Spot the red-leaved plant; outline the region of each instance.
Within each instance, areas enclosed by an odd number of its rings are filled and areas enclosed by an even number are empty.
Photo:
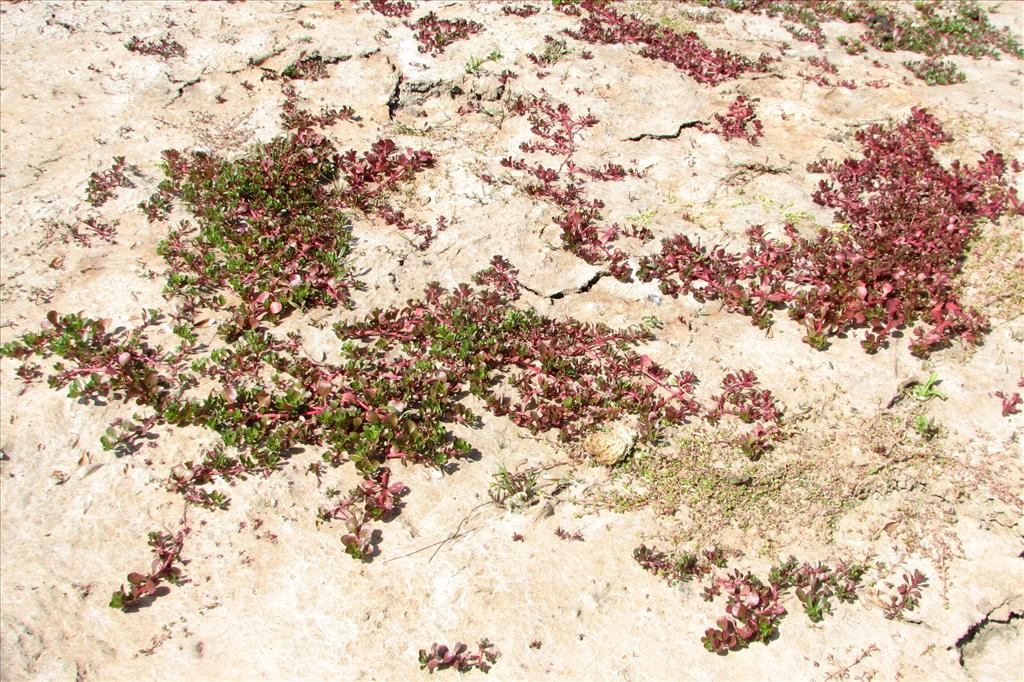
[[[727,140],[738,138],[744,139],[752,145],[756,145],[759,138],[763,137],[762,124],[757,117],[753,104],[743,96],[738,96],[730,105],[728,111],[724,114],[714,113],[714,118],[718,125],[714,127],[710,127],[704,124],[698,124],[699,129],[716,134]]]
[[[102,206],[106,201],[115,196],[116,187],[135,187],[134,183],[125,174],[125,169],[135,171],[133,167],[126,165],[125,157],[119,156],[115,158],[111,168],[105,171],[92,173],[89,180],[86,191],[86,201],[94,207]]]
[[[367,0],[367,6],[383,16],[392,17],[406,17],[410,15],[414,9],[414,5],[406,0]],[[354,3],[359,0],[353,0]]]
[[[682,34],[662,25],[619,13],[610,4],[596,0],[583,0],[578,7],[587,13],[581,16],[579,28],[565,32],[574,38],[593,43],[616,44],[639,44],[643,46],[640,51],[641,56],[670,63],[702,84],[713,86],[738,77],[750,71],[765,71],[773,60],[770,56],[762,54],[756,61],[722,49],[711,49],[693,32]]]
[[[430,674],[439,669],[453,668],[461,672],[466,672],[475,668],[486,673],[496,661],[500,654],[493,650],[493,645],[486,639],[482,639],[478,644],[478,651],[470,653],[466,644],[458,641],[452,648],[446,645],[435,643],[428,649],[420,649],[419,654],[419,661],[422,669],[426,669]]]
[[[717,423],[723,416],[730,415],[751,426],[747,431],[739,433],[735,438],[735,442],[746,455],[755,461],[776,442],[782,438],[781,423],[781,410],[770,390],[756,388],[758,381],[756,375],[752,371],[740,370],[726,376],[722,382],[722,393],[712,398],[714,406],[706,412],[706,418],[713,423]]]
[[[927,577],[916,568],[912,573],[904,573],[901,583],[896,586],[896,592],[881,602],[886,618],[896,620],[902,619],[904,612],[916,610],[921,598],[921,589],[927,585]]]
[[[996,391],[993,395],[1001,399],[1001,413],[1004,418],[1019,413],[1018,405],[1023,401],[1019,392],[1014,392],[1008,395],[1002,391]]]
[[[799,563],[793,556],[771,568],[767,584],[752,574],[735,570],[727,574],[718,574],[715,569],[726,569],[726,551],[716,548],[697,553],[684,552],[672,555],[641,545],[633,551],[633,558],[645,569],[663,578],[671,585],[696,580],[706,582],[702,595],[707,602],[722,594],[726,595],[725,613],[716,620],[715,627],[706,629],[702,642],[708,651],[724,655],[758,641],[766,644],[774,638],[779,624],[788,611],[781,603],[787,590],[795,588],[797,597],[811,622],[820,622],[826,613],[831,613],[831,598],[850,603],[856,601],[856,591],[867,567],[861,564],[840,562],[833,568],[820,564]]]
[[[502,15],[509,16],[513,15],[522,18],[527,18],[536,14],[540,11],[538,7],[527,4],[525,5],[504,5],[502,8]]]
[[[446,48],[456,41],[468,38],[472,34],[478,33],[483,27],[480,23],[463,19],[440,19],[434,12],[430,12],[413,23],[406,23],[415,33],[415,38],[421,44],[418,48],[420,52],[438,55],[444,52]]]
[[[601,200],[588,198],[585,191],[589,181],[618,181],[637,172],[612,163],[597,168],[578,166],[574,160],[582,132],[599,122],[592,114],[575,117],[565,103],[554,105],[543,96],[535,99],[521,99],[514,103],[512,112],[527,115],[535,139],[521,144],[520,149],[525,153],[541,152],[560,161],[557,168],[510,157],[501,160],[503,166],[526,174],[533,179],[524,187],[527,194],[546,200],[560,211],[554,222],[560,228],[563,247],[589,263],[605,265],[609,273],[622,281],[631,281],[632,272],[627,253],[613,242],[623,236],[646,240],[650,238],[650,232],[642,228],[627,229],[617,224],[602,223],[601,209],[604,205]]]
[[[109,606],[117,609],[128,610],[138,606],[143,597],[155,595],[161,582],[168,582],[174,585],[180,585],[184,581],[180,569],[175,564],[182,563],[181,556],[185,536],[191,531],[186,525],[174,535],[155,532],[149,533],[149,543],[155,557],[148,573],[131,572],[127,576],[128,590],[122,585],[120,589],[112,594]]]
[[[928,112],[915,108],[906,122],[891,126],[871,125],[854,136],[864,149],[863,158],[811,163],[810,170],[828,175],[813,196],[819,204],[836,209],[837,229],[821,231],[816,238],[804,238],[787,225],[785,241],[767,238],[760,227],[750,228],[748,251],[733,254],[718,246],[708,251],[681,234],[663,241],[662,252],[642,260],[639,275],[643,281],[660,280],[662,290],[669,295],[691,294],[698,300],[722,300],[729,309],[749,315],[759,327],[771,325],[770,310],[784,304],[806,330],[805,341],[818,349],[826,347],[828,337],[867,327],[861,344],[870,353],[884,345],[894,329],[919,322],[910,345],[913,352],[922,357],[958,338],[977,344],[988,324],[980,313],[961,307],[954,278],[982,219],[995,219],[1006,214],[1024,214],[1024,208],[1006,177],[1010,166],[1019,171],[1018,163],[1007,164],[1003,156],[989,150],[973,169],[956,161],[945,168],[934,155],[934,149],[951,139]]]
[[[129,41],[125,43],[125,47],[130,51],[140,54],[153,56],[157,56],[165,60],[174,57],[185,57],[185,48],[179,43],[168,36],[164,36],[158,40],[145,40],[133,35]]]
[[[346,525],[348,532],[343,535],[341,540],[346,552],[355,559],[359,560],[373,556],[373,530],[366,524],[372,520],[377,520],[396,514],[400,503],[400,497],[409,492],[408,487],[399,482],[392,483],[390,479],[391,472],[388,467],[380,467],[377,471],[351,490],[349,495],[330,509],[320,509],[319,519],[323,521],[342,520]]]

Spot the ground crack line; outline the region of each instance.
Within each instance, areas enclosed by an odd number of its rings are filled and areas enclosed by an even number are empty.
[[[1011,610],[1008,613],[1005,619],[995,618],[992,614],[1003,608],[1013,600],[1007,598],[1000,605],[993,608],[989,611],[984,618],[970,626],[967,630],[956,642],[954,646],[949,648],[956,648],[958,655],[958,661],[961,667],[965,667],[964,654],[964,647],[975,639],[980,632],[987,626],[993,623],[1002,624],[1007,624],[1018,619],[1024,618],[1024,612]]]
[[[601,270],[596,273],[586,282],[578,287],[565,289],[545,296],[541,292],[522,283],[519,285],[525,290],[539,297],[545,297],[552,301],[558,300],[570,295],[583,294],[588,292],[602,279],[610,274],[606,270]]]
[[[388,110],[388,114],[389,120],[394,120],[396,112],[401,107],[400,91],[404,80],[404,76],[397,66],[388,59],[388,63],[391,67],[393,72],[398,74],[390,96],[386,103]]]
[[[674,133],[661,134],[657,133],[644,133],[634,136],[625,138],[621,141],[631,141],[635,142],[647,139],[659,140],[678,139],[684,129],[693,128],[707,124],[707,122],[700,120],[682,122]]]

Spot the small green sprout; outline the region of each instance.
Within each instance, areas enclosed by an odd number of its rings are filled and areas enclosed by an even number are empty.
[[[937,397],[944,401],[947,400],[948,396],[934,388],[935,384],[939,381],[937,374],[933,371],[924,384],[918,383],[911,388],[911,394],[917,399],[921,401],[926,401],[933,397]]]
[[[534,471],[511,473],[503,464],[499,464],[498,468],[489,487],[489,497],[497,504],[516,510],[522,509],[530,506],[535,502],[538,490],[538,473]]]
[[[923,415],[918,415],[914,421],[914,430],[926,440],[932,440],[939,432],[939,428],[934,419]]]
[[[503,58],[503,55],[499,52],[495,50],[490,53],[486,56],[481,58],[475,57],[471,57],[469,62],[465,65],[464,69],[466,73],[471,75],[476,76],[483,65],[488,62],[495,62]]]

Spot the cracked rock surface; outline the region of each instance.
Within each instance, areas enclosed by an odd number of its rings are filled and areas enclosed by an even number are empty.
[[[651,445],[623,437],[602,468],[583,461],[553,433],[535,435],[483,410],[480,429],[452,428],[475,452],[449,473],[395,464],[395,475],[411,488],[401,514],[384,525],[380,557],[362,564],[343,554],[340,526],[317,527],[316,512],[328,487],[346,491],[360,480],[351,468],[334,469],[321,485],[306,471],[322,454],[312,447],[292,455],[274,475],[236,482],[228,510],[191,512],[185,584],[129,615],[108,607],[111,592],[149,558],[146,532],[176,526],[184,503],[165,486],[170,468],[212,445],[209,431],[168,428],[137,454],[118,458],[98,445],[108,423],[131,414],[131,406],[81,404],[38,381],[26,387],[9,358],[0,361],[0,679],[429,679],[416,660],[419,648],[489,638],[502,655],[487,679],[951,679],[1020,679],[1024,668],[1021,414],[1002,416],[994,391],[1014,392],[1024,372],[1024,226],[1018,216],[986,225],[962,272],[966,300],[988,314],[993,326],[980,347],[953,346],[922,362],[906,349],[910,330],[870,357],[850,334],[820,353],[800,341],[804,330],[780,311],[769,334],[716,303],[662,295],[656,283],[623,282],[563,249],[555,208],[525,191],[523,178],[500,164],[531,138],[531,122],[512,111],[516,98],[543,94],[599,121],[581,134],[577,162],[590,168],[614,163],[638,170],[622,181],[588,184],[608,223],[648,228],[651,242],[624,241],[631,266],[673,233],[738,249],[750,224],[779,235],[787,222],[807,234],[832,224],[832,213],[811,199],[821,176],[805,170],[812,160],[857,155],[853,134],[865,124],[905,118],[913,106],[928,107],[956,140],[941,156],[973,164],[988,148],[1024,161],[1020,59],[956,59],[968,81],[935,88],[905,77],[908,52],[848,55],[833,39],[853,27],[828,22],[828,47],[793,40],[780,19],[721,11],[704,23],[685,13],[704,9],[667,1],[624,5],[750,58],[793,44],[768,73],[705,87],[668,63],[642,57],[635,46],[582,43],[560,34],[577,22],[541,0],[532,18],[503,15],[501,1],[419,2],[413,14],[477,20],[485,29],[435,55],[423,53],[407,25],[349,2],[0,2],[0,343],[36,329],[51,308],[136,325],[143,309],[164,308],[164,263],[156,249],[168,226],[149,222],[137,206],[157,189],[163,149],[199,150],[232,158],[281,134],[285,84],[305,111],[351,106],[358,118],[338,121],[321,131],[341,150],[365,150],[380,137],[432,153],[438,162],[405,187],[395,201],[414,220],[448,222],[430,247],[420,251],[409,234],[366,215],[353,216],[353,270],[366,289],[354,293],[355,310],[326,309],[287,318],[279,330],[300,332],[303,351],[317,360],[338,354],[331,324],[418,297],[432,280],[453,288],[502,254],[520,273],[526,304],[544,315],[655,331],[640,351],[671,371],[698,375],[697,399],[709,402],[727,373],[750,368],[785,407],[786,440],[755,463],[727,443],[732,434],[691,424]],[[664,546],[723,546],[741,553],[734,566],[764,576],[780,556],[812,561],[856,560],[873,567],[858,600],[811,624],[791,594],[777,640],[719,657],[704,651],[700,638],[722,612],[693,582],[673,587],[639,567],[631,552],[642,542]],[[559,497],[520,514],[487,503],[498,465],[513,471],[534,467]],[[699,129],[740,95],[755,102],[765,135],[756,146]],[[87,179],[121,155],[138,172],[99,210],[84,202]],[[814,55],[825,55],[857,82],[884,78],[886,89],[821,87],[796,75]],[[889,620],[878,603],[914,568],[929,578],[917,610]],[[53,228],[91,215],[116,222],[117,240],[84,246],[54,237]],[[168,59],[131,53],[123,45],[132,37],[173,37],[187,54]],[[1019,39],[1024,25],[1022,4],[985,4]],[[544,52],[546,35],[566,38],[567,55],[541,69],[526,56]],[[917,401],[905,387],[938,373],[946,400]],[[310,55],[320,55],[323,77],[288,80],[281,73]],[[912,426],[917,415],[934,419],[940,434],[927,442]],[[584,541],[560,540],[555,528],[580,533]]]

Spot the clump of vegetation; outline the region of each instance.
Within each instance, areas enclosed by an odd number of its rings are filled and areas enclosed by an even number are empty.
[[[297,93],[292,85],[288,84],[282,87],[282,91],[285,95],[280,118],[285,128],[296,131],[315,127],[324,128],[331,126],[340,121],[358,121],[362,120],[352,107],[346,105],[339,108],[329,107],[322,107],[319,114],[314,114],[299,107]]]
[[[575,531],[571,532],[566,530],[559,526],[555,530],[554,532],[557,537],[564,541],[575,541],[580,542],[584,541],[584,537],[581,531]]]
[[[773,59],[765,54],[755,61],[722,49],[711,49],[693,32],[680,34],[667,27],[632,16],[621,14],[608,3],[591,0],[584,0],[574,12],[581,15],[579,28],[565,32],[575,39],[602,44],[641,44],[641,56],[670,63],[702,84],[714,86],[752,71],[766,71]],[[565,5],[558,7],[563,11],[567,10]]]
[[[297,60],[286,67],[281,73],[281,77],[287,80],[310,80],[314,81],[326,78],[328,77],[327,66],[329,62],[322,57],[318,52],[307,54],[306,51],[302,51]]]
[[[801,238],[790,225],[786,227],[787,241],[768,239],[760,226],[749,229],[749,247],[745,253],[730,253],[718,246],[708,250],[681,234],[665,240],[661,252],[641,261],[640,279],[661,281],[662,292],[675,296],[687,292],[699,300],[723,300],[729,309],[749,315],[758,327],[771,326],[770,310],[784,304],[807,331],[804,341],[817,348],[825,348],[828,337],[857,328],[868,328],[861,343],[868,353],[880,349],[894,329],[920,321],[910,345],[913,352],[922,357],[958,338],[978,344],[987,324],[980,312],[963,309],[953,280],[982,219],[993,220],[1005,214],[1024,214],[1024,208],[1006,177],[1008,170],[1020,168],[993,151],[986,152],[973,169],[957,162],[946,168],[936,158],[933,150],[951,139],[927,111],[915,108],[907,121],[893,126],[872,125],[854,136],[864,149],[864,158],[811,163],[809,170],[829,175],[813,196],[818,204],[836,209],[836,220],[844,229],[820,232],[816,239]]]
[[[940,60],[933,58],[928,58],[923,60],[909,60],[902,63],[917,77],[923,80],[929,85],[947,85],[959,83],[966,81],[966,76],[951,60]]]
[[[544,35],[544,49],[540,55],[533,53],[528,53],[527,58],[536,65],[542,67],[549,67],[556,64],[572,52],[565,40],[556,39],[549,35]]]
[[[86,202],[95,207],[102,206],[106,201],[114,197],[117,187],[131,188],[135,186],[131,179],[125,174],[126,169],[135,172],[134,167],[127,165],[124,156],[118,156],[113,158],[113,164],[108,170],[92,173],[89,180],[86,191]]]
[[[415,21],[407,24],[415,33],[415,38],[420,44],[418,51],[435,55],[440,55],[453,43],[466,38],[481,31],[484,27],[478,22],[462,19],[439,19],[433,11]]]
[[[525,4],[527,5],[504,5],[502,8],[502,14],[506,16],[516,16],[522,18],[527,18],[536,14],[541,10],[539,8],[533,5]]]
[[[726,565],[726,559],[722,550],[714,548],[695,553],[685,552],[670,554],[642,544],[633,551],[633,558],[645,569],[663,578],[670,584],[684,583],[707,576],[717,567],[723,569]]]
[[[946,401],[949,397],[934,387],[940,382],[937,373],[931,372],[928,378],[922,383],[915,383],[910,390],[913,397],[920,401],[926,401],[934,397],[939,398]]]
[[[184,57],[186,53],[184,47],[179,43],[168,36],[164,36],[158,40],[145,40],[133,35],[124,45],[130,51],[140,54],[152,56],[157,56],[165,60],[174,57]]]
[[[534,470],[515,472],[509,472],[504,465],[499,465],[497,472],[493,476],[488,492],[489,496],[494,503],[515,510],[520,510],[528,507],[537,501],[539,486],[539,473]]]
[[[1021,412],[1017,406],[1023,401],[1019,392],[1015,392],[1008,394],[1002,391],[996,391],[993,395],[1001,400],[1001,416],[1008,417],[1014,414]]]
[[[703,124],[698,127],[702,130],[716,134],[727,140],[738,138],[744,139],[752,145],[756,145],[759,138],[763,137],[762,123],[757,117],[753,104],[743,96],[738,96],[730,105],[728,110],[725,114],[715,113],[714,118],[717,123],[717,127],[709,127]]]
[[[883,599],[879,602],[884,611],[886,618],[893,620],[902,620],[904,612],[916,610],[921,598],[921,588],[927,585],[927,577],[916,569],[911,573],[905,573],[902,577],[902,583],[896,586],[895,594],[889,595],[887,599]]]
[[[714,569],[727,569],[726,553],[717,548],[697,553],[668,554],[641,544],[634,552],[634,559],[644,568],[662,577],[671,584],[694,580],[706,582],[702,597],[708,602],[722,594],[726,595],[725,613],[716,620],[715,626],[706,630],[702,642],[709,652],[724,654],[745,648],[754,642],[769,643],[776,635],[779,624],[787,612],[782,602],[788,590],[795,589],[795,595],[811,622],[820,622],[825,614],[832,613],[832,598],[851,604],[857,600],[856,592],[868,566],[840,561],[834,568],[823,564],[800,563],[792,556],[772,568],[767,583],[748,572],[720,573]]]
[[[905,50],[920,53],[931,57],[947,55],[982,56],[998,57],[1001,53],[1024,58],[1024,50],[1007,28],[998,29],[989,21],[986,10],[974,0],[959,0],[947,3],[925,2],[881,4],[867,0],[812,0],[799,2],[768,0],[698,0],[702,5],[723,8],[738,12],[763,13],[771,17],[780,16],[801,26],[786,28],[799,39],[812,41],[823,47],[826,41],[820,27],[822,21],[840,21],[865,25],[866,31],[857,41],[885,51]]]
[[[379,520],[396,514],[400,504],[400,497],[408,493],[410,488],[399,482],[392,483],[390,479],[391,473],[389,467],[381,467],[350,491],[349,495],[336,504],[333,508],[321,508],[318,515],[320,521],[342,520],[349,531],[340,538],[346,553],[356,560],[366,559],[375,553],[373,530],[367,525],[373,520]]]
[[[364,321],[335,327],[340,337],[370,340],[385,357],[400,349],[419,358],[429,359],[443,371],[452,393],[461,384],[485,400],[492,412],[510,417],[514,423],[535,432],[558,429],[564,439],[572,439],[600,424],[627,415],[637,415],[653,429],[663,424],[683,422],[700,408],[692,398],[695,377],[685,372],[673,377],[665,370],[630,348],[651,336],[643,327],[616,331],[601,325],[586,325],[573,320],[557,321],[508,305],[520,296],[516,272],[503,258],[495,257],[491,268],[475,277],[481,288],[475,290],[465,285],[450,293],[433,284],[426,292],[424,299],[402,308],[372,311]],[[502,375],[515,394],[497,394],[489,390]],[[402,361],[396,367],[401,370],[407,365]]]
[[[745,424],[753,425],[750,429],[737,435],[735,441],[743,452],[753,460],[757,459],[782,437],[781,422],[782,411],[770,390],[756,388],[758,381],[756,375],[751,371],[742,370],[728,374],[722,381],[722,393],[712,398],[714,405],[706,414],[710,423],[716,423],[723,417],[729,415],[737,418]]]
[[[164,151],[163,169],[167,179],[160,184],[158,191],[144,206],[153,220],[170,211],[173,201],[181,201],[197,221],[196,227],[187,221],[172,229],[157,249],[171,268],[166,293],[184,297],[191,304],[213,308],[228,307],[234,314],[232,333],[255,328],[263,318],[277,318],[287,310],[350,303],[350,290],[357,285],[348,269],[347,258],[351,250],[351,220],[344,210],[349,202],[333,183],[339,176],[340,160],[330,142],[308,128],[290,136],[278,138],[231,162],[203,152],[187,154],[173,150]],[[226,286],[235,296],[230,302],[223,291]]]
[[[497,51],[493,51],[484,57],[480,58],[474,57],[465,65],[464,69],[467,74],[475,76],[478,74],[482,66],[488,62],[495,62],[502,59],[502,54]]]
[[[605,205],[600,199],[589,199],[584,190],[590,181],[619,181],[630,175],[638,175],[634,169],[627,170],[620,165],[609,163],[602,167],[590,168],[577,165],[574,160],[583,132],[599,122],[591,113],[576,117],[565,103],[555,105],[544,98],[530,100],[518,100],[513,107],[514,113],[527,115],[535,140],[521,143],[520,148],[525,153],[541,152],[560,161],[557,168],[510,157],[501,160],[502,166],[528,174],[532,180],[525,187],[526,194],[546,200],[560,211],[554,222],[560,229],[564,248],[589,263],[605,265],[609,273],[622,281],[632,281],[632,271],[627,253],[614,242],[624,236],[647,241],[651,232],[645,228],[624,228],[616,224],[610,225],[602,222],[601,208]]]
[[[414,5],[406,0],[367,0],[367,5],[372,9],[383,16],[392,17],[406,17],[410,15],[414,9]]]
[[[913,428],[920,436],[926,440],[932,440],[940,433],[940,429],[933,419],[924,415],[918,415],[914,417]]]
[[[352,241],[350,209],[382,214],[389,223],[404,217],[385,203],[386,195],[434,162],[429,152],[408,150],[402,154],[391,140],[380,140],[360,157],[353,149],[341,155],[324,136],[307,127],[259,146],[232,162],[204,152],[183,153],[172,149],[162,153],[165,178],[155,194],[142,205],[153,221],[167,215],[178,200],[194,215],[197,225],[186,221],[170,231],[158,248],[171,269],[166,293],[183,297],[191,305],[232,311],[232,326],[223,330],[228,335],[255,328],[264,318],[276,319],[291,310],[351,303],[351,291],[359,286],[348,267]],[[401,226],[432,236],[432,230],[406,220]],[[233,294],[229,301],[223,290],[227,287]]]
[[[846,53],[852,56],[865,53],[868,48],[859,38],[849,38],[845,36],[839,36],[836,41],[845,48]]]
[[[184,581],[181,570],[176,564],[182,563],[181,554],[185,537],[191,530],[185,525],[174,535],[157,532],[149,532],[149,544],[155,557],[149,571],[145,573],[134,572],[127,574],[128,590],[123,586],[112,594],[109,606],[125,611],[135,608],[145,597],[155,596],[161,582],[167,582],[174,585],[181,585]]]
[[[475,276],[477,286],[462,285],[453,292],[432,284],[421,299],[400,307],[372,311],[361,320],[336,325],[342,359],[337,363],[316,362],[302,353],[298,334],[279,338],[261,325],[274,324],[281,309],[273,309],[255,326],[231,335],[226,346],[211,349],[197,342],[194,302],[191,316],[182,316],[176,330],[183,342],[175,349],[163,349],[149,338],[150,329],[162,316],[154,312],[138,328],[109,330],[108,322],[51,312],[43,329],[1,347],[0,354],[22,360],[55,358],[49,383],[79,399],[131,402],[149,411],[132,421],[118,420],[109,447],[143,438],[148,430],[161,425],[207,427],[223,440],[198,463],[186,462],[173,466],[167,485],[194,505],[225,508],[227,497],[209,486],[256,473],[270,475],[296,444],[324,446],[323,462],[333,467],[350,461],[366,479],[345,498],[320,514],[321,520],[342,520],[347,526],[341,542],[352,557],[366,560],[376,553],[371,521],[395,512],[407,486],[392,482],[385,462],[397,460],[440,466],[471,451],[467,442],[450,434],[447,423],[474,424],[479,420],[459,399],[466,392],[477,394],[494,413],[509,415],[514,422],[535,432],[557,429],[567,440],[622,415],[638,415],[652,435],[664,425],[682,422],[699,409],[692,397],[694,377],[686,372],[675,377],[631,348],[651,336],[645,328],[615,331],[604,326],[552,320],[512,305],[521,290],[514,268],[497,256],[491,267]],[[178,174],[181,195],[197,202],[210,185],[189,189],[187,167]],[[291,164],[296,178],[306,177],[319,158],[314,150]],[[150,593],[149,582],[170,575],[157,571],[126,596],[133,599]],[[230,283],[210,278],[208,295],[215,300]],[[220,178],[229,171],[221,161],[214,174],[200,173],[201,179]],[[213,388],[204,397],[190,397],[189,390],[200,385]],[[281,197],[278,207],[291,200],[291,195],[268,195]],[[222,217],[207,206],[212,220]]]
[[[486,673],[496,661],[500,654],[493,650],[493,645],[485,638],[478,643],[478,651],[470,653],[466,644],[461,642],[450,648],[445,645],[434,643],[429,650],[421,649],[419,653],[419,658],[421,669],[425,669],[432,674],[435,670],[453,668],[462,673],[476,668]]]

